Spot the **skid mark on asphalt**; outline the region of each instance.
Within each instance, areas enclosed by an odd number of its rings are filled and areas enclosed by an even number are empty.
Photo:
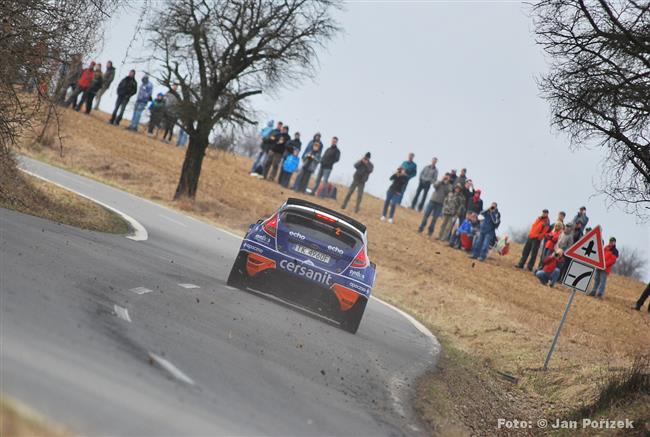
[[[122,319],[128,322],[132,321],[130,317],[127,309],[119,306],[118,305],[114,305],[114,310],[117,316]]]
[[[188,289],[196,289],[200,288],[200,286],[190,283],[179,283],[178,285],[181,287]]]
[[[155,354],[150,352],[149,355],[150,360],[158,365],[176,379],[190,385],[194,385],[194,381],[189,377],[177,368],[169,361]]]
[[[136,294],[141,295],[152,292],[152,290],[144,287],[137,287],[129,290],[130,291]]]

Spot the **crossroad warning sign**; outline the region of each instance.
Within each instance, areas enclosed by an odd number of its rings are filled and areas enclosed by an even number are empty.
[[[563,282],[566,286],[577,289],[583,292],[587,291],[590,282],[595,270],[593,266],[588,266],[574,260],[571,260],[571,262],[564,278]]]
[[[565,256],[569,257],[596,268],[596,269],[603,270],[605,269],[605,263],[601,230],[600,226],[597,226],[586,234],[565,252]]]

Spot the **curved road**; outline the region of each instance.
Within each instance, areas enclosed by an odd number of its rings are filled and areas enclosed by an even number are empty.
[[[132,217],[144,227],[132,239],[78,229],[0,208],[0,356],[1,390],[78,433],[91,435],[418,435],[423,433],[410,409],[411,384],[424,370],[434,368],[439,350],[438,342],[402,315],[375,299],[371,300],[357,335],[352,335],[300,311],[259,296],[227,287],[224,283],[240,243],[240,238],[207,224],[132,195],[36,161],[22,159],[22,166],[31,172],[97,200]]]

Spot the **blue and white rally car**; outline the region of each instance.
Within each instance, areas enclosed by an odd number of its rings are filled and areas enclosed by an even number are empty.
[[[228,285],[242,289],[248,289],[271,295],[309,309],[315,309],[322,315],[339,322],[342,328],[352,333],[357,331],[374,284],[376,268],[368,259],[366,227],[359,222],[338,212],[301,199],[290,198],[271,217],[250,226],[228,278]]]

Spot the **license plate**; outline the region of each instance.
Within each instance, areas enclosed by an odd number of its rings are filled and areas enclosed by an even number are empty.
[[[300,245],[296,244],[294,248],[296,251],[302,254],[318,260],[324,263],[329,263],[331,257],[316,250]]]

